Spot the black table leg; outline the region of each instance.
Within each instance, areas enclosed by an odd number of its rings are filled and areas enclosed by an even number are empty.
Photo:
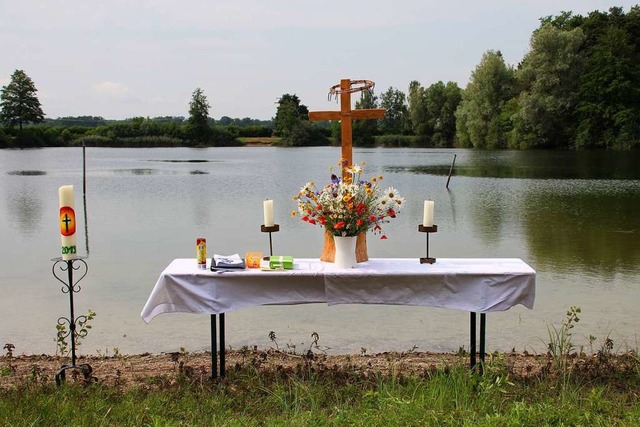
[[[476,312],[470,312],[470,368],[472,371],[475,369],[476,361]]]
[[[217,315],[213,314],[210,316],[211,320],[211,331],[210,329],[211,337],[211,359],[212,375],[212,379],[216,379],[218,374],[217,357],[217,327],[216,316]]]
[[[220,352],[220,377],[224,379],[226,370],[225,367],[225,314],[221,312],[220,317],[219,330]]]
[[[220,366],[220,371],[219,373],[221,378],[225,377],[226,372],[225,365],[225,317],[224,313],[220,313],[219,325],[215,314],[210,315],[211,321],[211,357],[212,379],[216,379],[218,376],[218,356],[219,354]],[[219,351],[218,348],[218,335],[219,337]]]
[[[480,373],[482,373],[485,361],[485,357],[486,335],[486,313],[481,313],[480,316],[480,360],[481,362]]]
[[[470,367],[472,371],[475,371],[476,365],[476,354],[477,332],[476,326],[477,324],[477,312],[470,312]],[[483,373],[483,366],[485,362],[486,344],[486,313],[480,313],[480,325],[479,350],[480,366],[477,371],[481,374]]]

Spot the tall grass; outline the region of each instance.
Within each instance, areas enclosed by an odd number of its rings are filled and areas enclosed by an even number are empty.
[[[636,425],[640,422],[640,400],[637,393],[638,375],[611,383],[609,377],[598,381],[565,381],[553,376],[518,377],[513,375],[507,363],[494,359],[488,363],[483,376],[471,373],[463,361],[442,369],[425,371],[421,374],[408,374],[396,371],[389,374],[364,375],[349,369],[322,369],[305,363],[293,369],[260,370],[250,365],[236,366],[225,381],[213,382],[178,374],[173,378],[159,377],[131,388],[93,384],[87,387],[71,384],[58,387],[27,382],[0,392],[0,426],[52,425],[104,426],[108,425],[129,426],[217,425],[238,426],[269,425],[437,425],[444,426],[477,425],[481,426],[562,425]]]
[[[590,357],[576,352],[571,337],[581,309],[571,306],[560,327],[549,326],[548,354],[536,359],[536,368],[516,355],[491,354],[481,375],[470,371],[466,359],[461,356],[438,368],[432,365],[427,368],[411,369],[400,360],[388,359],[387,369],[363,369],[349,359],[340,366],[325,364],[322,358],[298,356],[293,364],[262,365],[268,354],[243,349],[241,361],[230,367],[227,379],[211,381],[205,370],[192,368],[187,359],[176,361],[174,373],[141,378],[133,386],[117,381],[111,384],[93,383],[84,386],[70,381],[57,388],[39,374],[35,366],[31,376],[0,389],[0,426],[165,426],[184,425],[249,426],[260,425],[315,426],[348,425],[379,426],[429,425],[446,426],[533,426],[547,425],[640,426],[640,361],[636,349],[613,355],[613,343],[607,335],[600,351]],[[8,346],[0,375],[11,376],[12,347]]]

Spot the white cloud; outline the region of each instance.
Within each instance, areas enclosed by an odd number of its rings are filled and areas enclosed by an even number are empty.
[[[122,100],[126,99],[130,96],[131,92],[130,88],[127,86],[119,83],[107,81],[103,81],[92,86],[92,91],[97,94],[111,99],[118,100]]]

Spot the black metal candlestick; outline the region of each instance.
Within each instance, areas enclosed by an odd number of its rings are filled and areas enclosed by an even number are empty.
[[[75,317],[74,304],[74,300],[73,295],[82,289],[77,285],[86,275],[88,271],[88,266],[82,257],[77,257],[66,261],[61,258],[53,258],[54,263],[52,269],[53,276],[63,284],[62,293],[69,293],[70,318],[59,317],[57,323],[62,326],[68,323],[69,331],[64,330],[67,328],[60,328],[57,337],[60,341],[69,337],[71,349],[71,365],[63,365],[55,375],[56,384],[59,386],[66,378],[66,371],[70,369],[78,369],[83,375],[86,383],[97,379],[92,376],[92,367],[88,364],[76,365],[76,341],[77,337],[83,337],[87,335],[87,330],[76,331],[77,325],[86,323],[88,317],[83,315]],[[74,280],[74,271],[79,272],[80,276]]]
[[[273,256],[272,237],[272,233],[274,232],[278,232],[279,230],[279,225],[277,224],[272,225],[274,226],[267,226],[263,224],[262,226],[261,224],[261,232],[268,232],[269,234],[269,240],[270,256]]]
[[[420,224],[418,227],[418,231],[421,232],[426,233],[426,257],[420,257],[420,263],[423,264],[425,263],[432,264],[436,262],[436,258],[429,257],[429,234],[437,232],[437,225],[427,226]]]

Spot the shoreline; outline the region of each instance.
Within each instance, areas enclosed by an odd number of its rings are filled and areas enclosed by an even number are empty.
[[[315,353],[308,355],[292,354],[277,350],[245,350],[227,350],[226,365],[228,378],[233,378],[234,372],[249,368],[262,372],[296,372],[303,366],[307,368],[313,367],[319,372],[327,371],[348,373],[353,375],[367,377],[375,375],[420,375],[457,366],[468,366],[469,354],[421,352],[388,352],[373,354],[329,355]],[[76,365],[89,364],[96,382],[107,385],[131,387],[146,384],[155,379],[174,380],[182,375],[208,381],[211,377],[211,352],[174,352],[173,353],[100,356],[77,356]],[[61,367],[70,364],[70,357],[46,355],[7,355],[0,356],[0,389],[28,383],[55,384],[55,375]],[[522,353],[493,353],[495,357],[507,364],[515,374],[525,376],[536,375],[548,365],[548,355],[534,355]],[[74,370],[69,370],[66,378],[72,378]],[[492,355],[487,354],[487,361],[492,360]],[[81,375],[75,381],[80,381]]]

